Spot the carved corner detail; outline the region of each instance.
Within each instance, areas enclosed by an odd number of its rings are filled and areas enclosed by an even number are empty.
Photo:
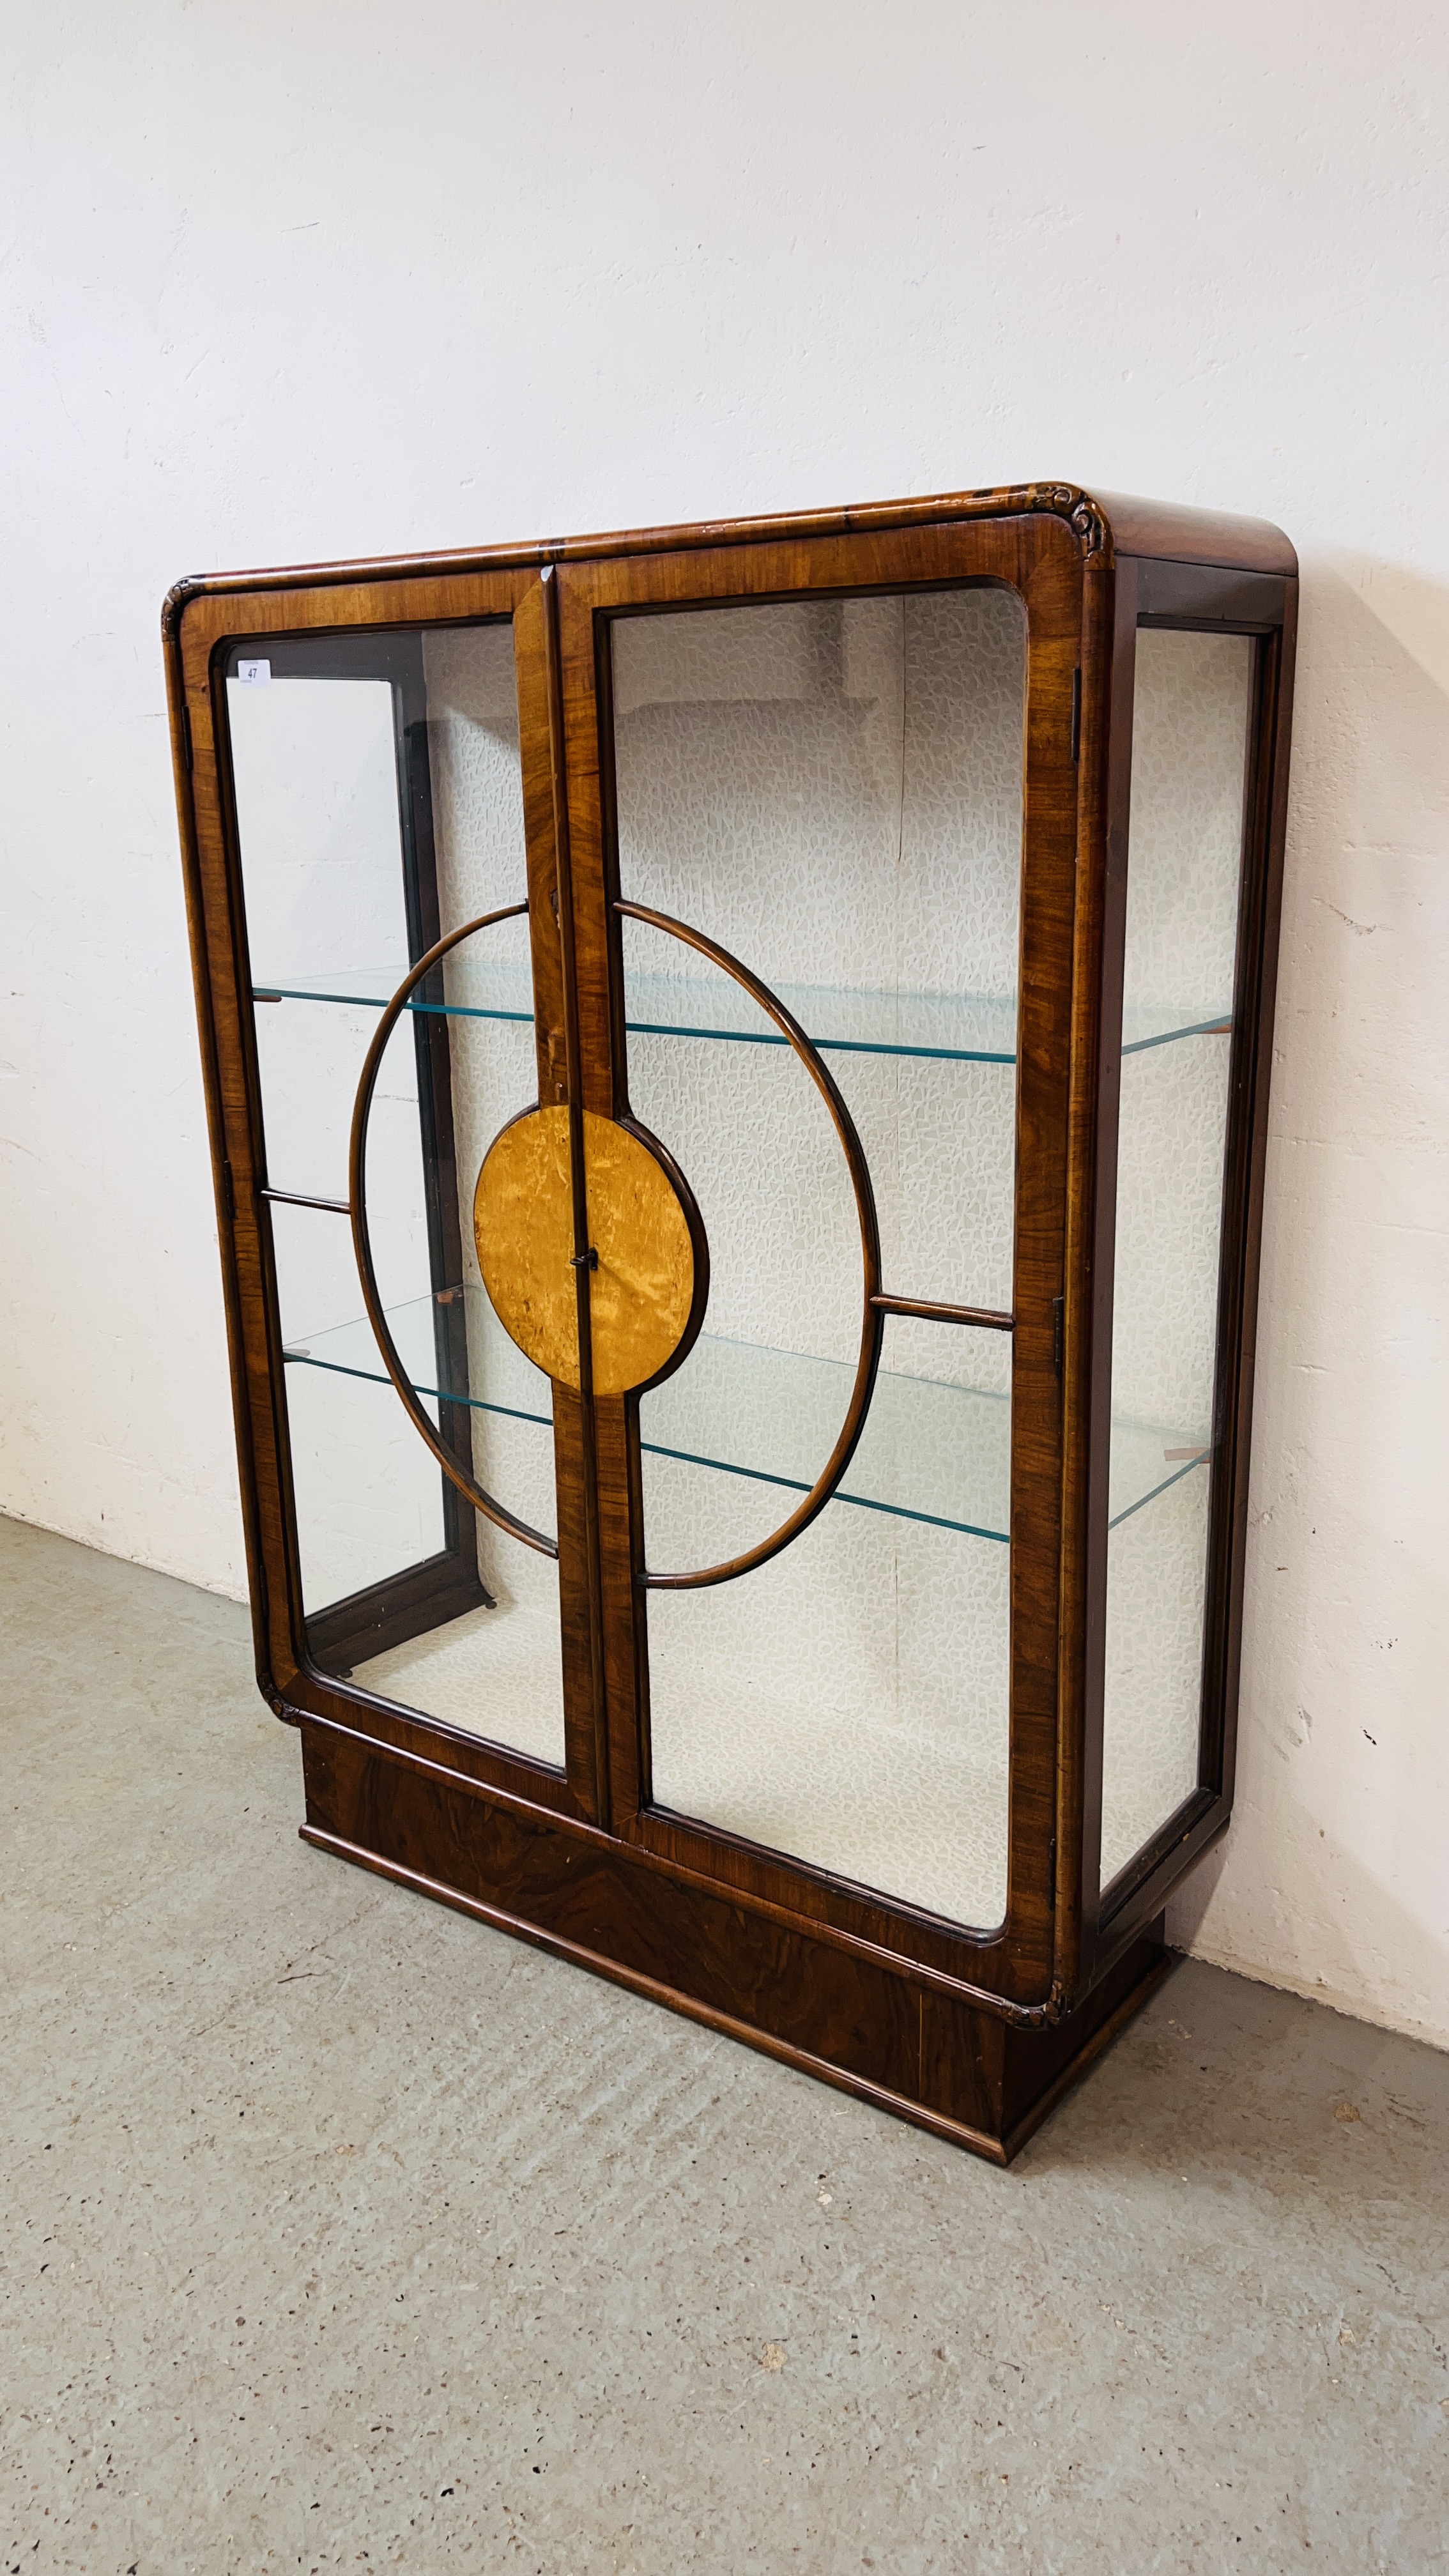
[[[161,629],[163,640],[168,645],[175,643],[178,637],[182,615],[190,600],[202,594],[208,586],[204,576],[186,576],[176,582],[168,592],[163,603],[161,617]]]
[[[1082,488],[1063,484],[1030,486],[1029,506],[1036,510],[1047,511],[1065,518],[1082,547],[1083,560],[1106,570],[1112,566],[1114,556],[1110,527],[1098,504]]]

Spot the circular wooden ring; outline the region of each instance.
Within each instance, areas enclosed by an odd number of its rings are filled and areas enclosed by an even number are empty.
[[[853,1120],[832,1075],[805,1031],[768,987],[729,952],[689,925],[640,905],[616,899],[615,912],[680,940],[736,980],[773,1022],[805,1066],[825,1102],[846,1160],[858,1212],[863,1272],[863,1307],[858,1362],[842,1430],[821,1475],[793,1513],[764,1542],[721,1564],[689,1573],[641,1573],[638,1579],[645,1588],[678,1590],[703,1588],[731,1580],[769,1561],[810,1525],[833,1495],[858,1444],[874,1389],[882,1345],[884,1316],[874,1303],[880,1288],[879,1224],[867,1160]]]
[[[467,1475],[439,1440],[404,1369],[385,1318],[376,1280],[365,1202],[365,1159],[368,1124],[377,1074],[385,1047],[417,984],[454,948],[469,936],[528,911],[526,900],[480,917],[441,938],[412,968],[387,1005],[365,1057],[354,1104],[349,1151],[349,1201],[354,1248],[366,1311],[387,1372],[414,1426],[448,1478],[475,1511],[535,1550],[557,1559],[558,1543],[519,1519]]]

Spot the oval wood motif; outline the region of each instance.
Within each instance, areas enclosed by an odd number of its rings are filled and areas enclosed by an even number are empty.
[[[695,1288],[695,1253],[686,1211],[671,1176],[639,1136],[604,1116],[583,1113],[589,1241],[599,1257],[589,1281],[593,1386],[597,1394],[620,1394],[656,1378],[678,1348],[690,1320]],[[569,1112],[565,1106],[530,1110],[500,1131],[484,1158],[474,1193],[474,1234],[482,1277],[497,1314],[518,1347],[549,1377],[577,1389],[580,1379],[569,1147]]]

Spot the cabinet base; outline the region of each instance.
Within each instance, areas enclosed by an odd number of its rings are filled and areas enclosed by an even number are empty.
[[[925,1981],[758,1912],[728,1891],[679,1880],[622,1840],[582,1834],[545,1812],[495,1802],[479,1785],[304,1716],[301,1721],[307,1805],[303,1839],[593,1971],[1004,2166],[1152,1991],[1170,1966],[1160,1916],[1065,2019],[1051,2027],[1022,2027]]]

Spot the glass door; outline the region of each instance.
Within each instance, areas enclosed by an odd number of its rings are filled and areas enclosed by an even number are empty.
[[[224,706],[263,1160],[258,1197],[280,1328],[281,1406],[307,1653],[321,1672],[557,1771],[566,1753],[553,1386],[502,1328],[482,1282],[475,1200],[478,1173],[497,1130],[537,1100],[559,1020],[555,991],[536,996],[513,621],[500,618],[369,632],[260,632],[229,642],[216,681]],[[543,938],[545,965],[558,948],[551,914]]]
[[[1044,1014],[1048,881],[1073,848],[1072,668],[1057,651],[1034,765],[1028,742],[1032,663],[1029,561],[953,530],[958,574],[934,530],[892,580],[889,548],[870,550],[874,582],[851,581],[849,547],[818,557],[818,588],[781,599],[767,564],[734,555],[563,575],[576,901],[609,917],[599,1106],[659,1140],[688,1188],[708,1255],[707,1298],[688,1349],[599,1420],[600,1515],[628,1521],[603,1569],[617,1822],[670,1853],[798,1903],[802,1872],[855,1909],[907,1908],[985,1938],[1001,1931],[1023,1870],[1013,1764],[1055,1748],[1056,1689],[1030,1673],[1022,1586],[1048,1603],[1037,1660],[1053,1663],[1061,1433],[1052,1301],[1059,1298],[1072,915],[1060,914],[1052,1047],[1023,1048],[1023,958]],[[1078,641],[1081,591],[1062,575],[1045,530],[1055,616]],[[1033,793],[1043,815],[1036,889],[1024,860]],[[1042,758],[1071,783],[1067,807],[1045,808]],[[1027,1435],[1016,1424],[1025,1344]]]

